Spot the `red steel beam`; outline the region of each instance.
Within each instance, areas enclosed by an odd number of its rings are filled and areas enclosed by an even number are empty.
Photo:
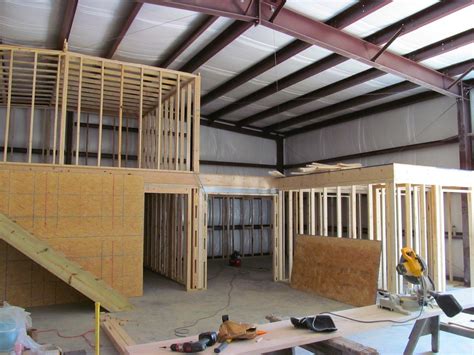
[[[192,44],[200,35],[216,21],[218,17],[210,15],[204,15],[203,19],[200,22],[196,27],[192,29],[180,43],[168,54],[166,58],[161,61],[157,66],[164,68],[168,67],[172,62]]]
[[[58,37],[57,48],[61,50],[64,45],[64,41],[69,39],[69,37],[71,30],[75,14],[77,8],[78,0],[66,0],[66,7],[63,13],[63,19],[61,25],[60,31]]]
[[[216,88],[201,98],[201,105],[203,106],[207,104],[228,92],[245,83],[275,66],[296,55],[307,48],[311,47],[311,44],[299,40],[295,40],[275,53],[270,55]],[[351,24],[365,16],[388,4],[392,0],[380,0],[376,1],[370,0],[365,0],[359,2],[332,18],[327,23],[336,28],[343,28]],[[282,8],[274,11],[269,21],[272,22],[276,17],[277,11],[280,12]],[[213,115],[208,119],[213,120],[219,117],[218,115]]]
[[[136,0],[140,2],[192,11],[203,13],[214,16],[226,17],[241,21],[254,22],[258,20],[258,13],[254,0]]]
[[[238,121],[238,126],[245,126],[279,113],[284,112],[324,97],[349,88],[369,80],[372,80],[385,74],[385,72],[372,68],[337,82],[315,90],[279,105],[272,107],[247,118]],[[473,40],[472,33],[472,29],[419,49],[406,55],[408,57],[423,60],[447,52],[456,48],[470,44]],[[442,73],[450,77],[452,76],[448,70]]]
[[[360,105],[372,102],[380,99],[386,97],[401,93],[418,87],[417,84],[407,81],[403,81],[403,82],[388,86],[350,99],[312,111],[300,115],[265,127],[263,131],[270,132],[277,131],[301,123],[331,114]]]
[[[207,104],[228,92],[238,87],[279,64],[291,58],[311,46],[311,44],[298,40],[293,40],[290,44],[279,50],[275,53],[271,54],[265,58],[239,74],[238,74],[231,79],[222,84],[205,95],[201,99],[201,105],[203,106]]]
[[[312,44],[317,45],[349,58],[354,59],[388,73],[399,76],[413,83],[448,96],[455,97],[459,97],[460,92],[458,87],[447,88],[454,80],[442,74],[403,57],[390,52],[384,52],[378,58],[376,63],[370,60],[379,52],[380,48],[376,45],[358,38],[320,22],[311,19],[304,16],[283,8],[279,15],[272,23],[266,20],[269,16],[268,9],[262,8],[263,15],[262,24],[268,27],[282,32],[294,37]]]
[[[452,36],[415,51],[414,51],[405,56],[414,61],[421,61],[450,51],[469,44],[474,42],[474,29],[471,29]]]
[[[352,24],[370,14],[387,5],[393,1],[391,0],[362,0],[347,9],[343,11],[326,22],[327,25],[337,28],[344,28]]]
[[[178,70],[192,73],[193,72],[224,48],[248,29],[254,24],[250,22],[235,21],[229,26],[220,34],[193,57],[186,63],[179,68]]]
[[[332,67],[344,62],[349,59],[336,54],[332,54],[293,73],[268,85],[267,86],[232,103],[209,115],[210,118],[214,119],[222,117],[229,113],[266,97],[306,79]],[[440,17],[440,13],[444,13],[447,15],[453,12],[464,8],[469,1],[447,1],[436,4],[385,28],[365,38],[366,40],[375,44],[382,44],[389,39],[403,26],[403,35],[423,26],[432,22]]]
[[[128,16],[120,27],[120,31],[118,35],[113,40],[113,42],[109,48],[106,53],[105,58],[112,58],[124,37],[126,36],[126,34],[141,8],[143,3],[138,2],[134,2]]]
[[[371,107],[332,118],[289,131],[284,133],[288,136],[297,134],[330,126],[350,121],[368,115],[382,112],[409,104],[423,101],[442,96],[442,94],[435,92],[429,91],[423,93],[398,100]],[[364,104],[379,99],[381,94],[385,97],[411,89],[410,82],[405,81],[401,83],[365,94],[342,102],[337,104],[325,107],[297,117],[299,123],[305,121],[299,121],[299,117],[312,114],[315,115],[311,118],[317,118],[320,114],[327,114],[337,112],[337,106],[339,105],[345,109],[357,105]],[[462,73],[467,67],[471,66],[474,61],[473,59],[441,69],[442,72],[448,72],[454,76]],[[268,131],[271,126],[267,126],[263,131]],[[278,123],[272,126],[276,127]]]

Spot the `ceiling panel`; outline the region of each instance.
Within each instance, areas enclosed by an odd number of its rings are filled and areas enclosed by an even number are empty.
[[[401,55],[405,54],[454,35],[470,29],[473,27],[474,12],[474,5],[455,12],[428,24],[396,39],[390,46],[390,51]]]
[[[45,48],[56,48],[58,36],[62,18],[61,14],[64,10],[64,3],[60,0],[38,0],[8,1],[4,0],[0,2],[0,40],[5,44],[23,45],[27,46]]]
[[[96,56],[103,56],[114,40],[120,30],[120,25],[128,15],[130,7],[130,3],[117,0],[103,0],[99,1],[91,0],[80,0],[78,4],[69,39],[69,50]]]
[[[402,0],[397,0],[390,3],[344,29],[344,31],[359,37],[363,38],[384,28],[424,9],[438,2],[437,0],[418,0],[414,1]]]
[[[189,29],[196,25],[194,24],[204,15],[194,12],[147,4],[144,4],[137,15],[117,50],[114,59],[137,62],[149,65],[155,65],[165,58],[169,52]]]
[[[355,0],[317,0],[319,1],[311,0],[287,0],[285,6],[288,9],[318,21],[326,21],[333,17],[339,13],[353,5],[358,2]]]

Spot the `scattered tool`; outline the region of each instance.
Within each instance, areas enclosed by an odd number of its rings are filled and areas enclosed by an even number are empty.
[[[413,293],[408,295],[392,294],[388,293],[383,295],[379,301],[379,307],[405,314],[410,314],[410,311],[418,309],[427,305],[434,299],[443,312],[450,317],[452,317],[462,311],[462,308],[453,296],[448,294],[441,294],[435,291],[435,287],[433,282],[427,274],[427,266],[424,260],[416,254],[414,250],[405,246],[401,251],[400,261],[396,267],[397,272],[408,282],[415,285],[416,287]]]
[[[207,332],[199,334],[197,342],[193,342],[177,343],[171,345],[170,347],[172,351],[186,353],[193,353],[203,351],[208,347],[214,345],[217,341],[217,332]]]
[[[214,349],[214,353],[219,353],[223,351],[228,345],[229,344],[231,343],[232,339],[228,339],[226,340],[220,344],[217,348]]]

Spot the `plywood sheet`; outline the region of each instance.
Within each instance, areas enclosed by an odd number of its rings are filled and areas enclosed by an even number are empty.
[[[367,306],[375,303],[376,297],[381,245],[379,241],[360,240],[343,238],[323,237],[298,235],[296,239],[293,268],[291,278],[291,286],[297,289],[312,292],[318,295],[356,306]]]

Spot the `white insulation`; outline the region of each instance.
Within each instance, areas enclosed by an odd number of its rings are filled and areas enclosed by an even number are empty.
[[[276,165],[276,145],[275,141],[252,136],[245,135],[205,126],[201,126],[200,143],[200,160],[206,160],[236,162],[267,164]],[[202,165],[200,170],[204,173],[226,174],[247,175],[268,175],[268,169],[232,167],[227,167],[206,165]]]
[[[285,164],[292,164],[311,161],[315,161],[359,153],[443,139],[457,135],[457,111],[455,99],[443,97],[429,101],[411,105],[383,113],[368,116],[342,124],[336,125],[290,137],[286,141],[285,152],[286,157]],[[395,153],[354,160],[365,165],[375,165],[391,163],[403,163],[453,168],[459,168],[458,148],[456,144],[432,148],[406,151],[402,149]]]

